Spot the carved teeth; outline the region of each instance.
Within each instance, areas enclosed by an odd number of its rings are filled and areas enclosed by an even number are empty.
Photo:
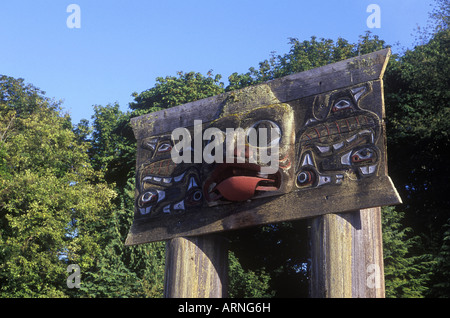
[[[331,181],[331,177],[327,176],[319,176],[318,186],[328,183],[332,182]]]
[[[144,182],[154,181],[158,182],[162,182],[166,184],[168,184],[172,182],[172,180],[175,182],[180,182],[183,178],[186,172],[183,172],[183,173],[175,177],[161,177],[149,175],[150,176],[146,176],[141,180]]]
[[[151,210],[152,206],[150,206],[146,208],[139,208],[140,213],[143,215],[149,214]]]
[[[217,184],[214,182],[210,184],[208,188],[208,193],[211,193],[214,189]]]
[[[318,150],[322,153],[328,152],[330,149],[330,147],[328,146],[316,146]]]
[[[354,141],[357,137],[357,134],[354,135],[346,140],[349,144],[350,143]]]
[[[177,182],[181,181],[185,174],[185,172],[183,172],[183,173],[175,177],[174,176],[174,181]]]
[[[336,150],[342,148],[344,146],[344,142],[339,142],[341,143],[337,143],[333,145],[333,148]]]
[[[355,88],[350,91],[354,94],[354,98],[356,102],[358,101],[361,96],[366,90],[366,88],[364,87],[357,87],[359,88]]]
[[[312,118],[311,118],[306,122],[305,126],[308,126],[309,124],[317,122],[318,121]]]
[[[374,165],[362,167],[360,167],[360,170],[363,175],[366,175],[374,173],[376,169],[377,165],[376,164]]]

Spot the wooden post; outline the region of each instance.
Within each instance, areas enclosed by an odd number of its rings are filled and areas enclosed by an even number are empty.
[[[385,298],[381,221],[381,208],[371,208],[356,211],[323,215],[311,220],[310,238],[311,246],[311,265],[310,296],[316,298]]]
[[[166,255],[164,297],[169,298],[221,298],[227,296],[228,268],[228,245],[226,239],[220,236],[214,235],[203,235],[205,236],[181,237],[170,239],[166,244]]]

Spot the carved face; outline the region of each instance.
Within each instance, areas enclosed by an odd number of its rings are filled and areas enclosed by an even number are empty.
[[[183,212],[191,208],[201,206],[203,199],[202,191],[200,187],[201,183],[199,169],[201,165],[185,163],[175,164],[171,157],[171,151],[173,147],[173,143],[171,139],[171,135],[165,135],[161,136],[154,136],[144,139],[141,144],[141,149],[146,152],[147,161],[142,164],[138,169],[136,179],[138,192],[136,202],[137,210],[135,216],[136,218],[148,216],[154,217],[166,214],[175,214]]]
[[[305,125],[297,134],[298,163],[296,169],[296,186],[300,189],[322,186],[328,184],[341,184],[345,178],[358,179],[368,177],[376,174],[381,153],[375,144],[380,134],[381,125],[378,116],[370,111],[359,108],[358,103],[363,96],[371,89],[367,85],[353,89],[336,92],[332,94],[316,96],[312,113],[306,121]]]
[[[210,123],[209,127],[215,127],[221,129],[226,141],[223,145],[228,148],[223,150],[223,154],[231,155],[229,159],[224,158],[223,163],[216,163],[203,166],[202,174],[205,180],[203,190],[207,204],[211,206],[228,202],[242,201],[289,192],[292,186],[294,150],[292,146],[294,142],[294,114],[292,108],[286,104],[275,104],[243,113],[226,115]],[[233,135],[226,134],[226,129],[232,127],[241,132]],[[231,144],[229,138],[235,138]],[[270,161],[267,160],[267,155],[271,157]],[[239,139],[244,140],[239,143]]]
[[[194,151],[189,162],[174,163],[171,150],[175,147],[171,134],[149,137],[141,140],[139,145],[143,161],[137,169],[136,218],[178,214],[196,208],[239,202],[330,185],[339,185],[350,180],[366,178],[377,174],[382,154],[376,145],[382,127],[378,116],[372,112],[359,107],[359,102],[371,89],[370,85],[315,96],[314,102],[307,107],[308,111],[297,114],[289,104],[277,103],[240,112],[224,110],[217,119],[199,126],[202,136],[200,140],[201,162],[194,163]],[[183,152],[197,147],[195,138],[191,138]],[[296,132],[295,123],[303,127]],[[209,136],[206,132],[214,130],[214,135]],[[191,134],[196,128],[191,129]]]
[[[140,147],[146,160],[138,167],[136,179],[137,185],[135,218],[148,217],[155,217],[166,214],[175,214],[204,205],[210,206],[280,194],[289,192],[293,184],[294,150],[292,146],[295,142],[293,110],[286,104],[277,104],[260,108],[241,114],[229,114],[205,125],[203,132],[212,127],[223,135],[223,160],[207,164],[204,157],[202,163],[174,163],[171,156],[174,143],[170,135],[153,136],[142,140]],[[234,146],[227,150],[227,138],[234,138]],[[207,139],[204,134],[203,150],[215,138]],[[196,147],[193,138],[189,151]],[[235,133],[227,135],[227,128],[232,129]],[[265,128],[265,137],[258,133]],[[190,161],[194,161],[194,151]]]

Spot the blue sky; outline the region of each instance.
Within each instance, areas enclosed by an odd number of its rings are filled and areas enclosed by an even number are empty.
[[[118,102],[123,110],[127,110],[133,92],[141,92],[154,86],[156,77],[174,75],[179,71],[195,71],[205,74],[212,69],[214,74],[221,74],[224,82],[233,72],[244,73],[249,68],[270,57],[272,50],[281,55],[289,51],[288,38],[293,37],[308,41],[313,35],[336,40],[340,36],[354,43],[369,29],[366,22],[370,14],[366,10],[369,4],[377,4],[381,10],[381,27],[369,30],[391,45],[399,43],[393,50],[398,52],[405,48],[412,48],[416,26],[425,27],[433,0],[319,0],[315,1],[289,0],[266,1],[234,0],[223,1],[209,0],[129,0],[125,1],[103,0],[15,0],[0,2],[0,74],[21,78],[46,92],[48,97],[63,101],[63,108],[69,112],[75,124],[82,118],[90,119],[93,112],[92,106]],[[67,28],[66,20],[72,14],[65,11],[71,3],[79,5],[81,28]]]

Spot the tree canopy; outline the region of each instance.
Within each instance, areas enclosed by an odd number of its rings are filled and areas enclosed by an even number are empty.
[[[44,97],[41,91],[18,80],[5,76],[1,76],[0,123],[0,167],[1,174],[0,189],[0,289],[2,296],[21,297],[64,296],[66,271],[64,264],[76,263],[83,269],[88,269],[93,265],[101,247],[99,243],[114,198],[116,194],[106,182],[93,182],[102,179],[101,174],[92,168],[87,152],[88,144],[79,142],[71,128],[70,117],[61,114],[58,104]]]

